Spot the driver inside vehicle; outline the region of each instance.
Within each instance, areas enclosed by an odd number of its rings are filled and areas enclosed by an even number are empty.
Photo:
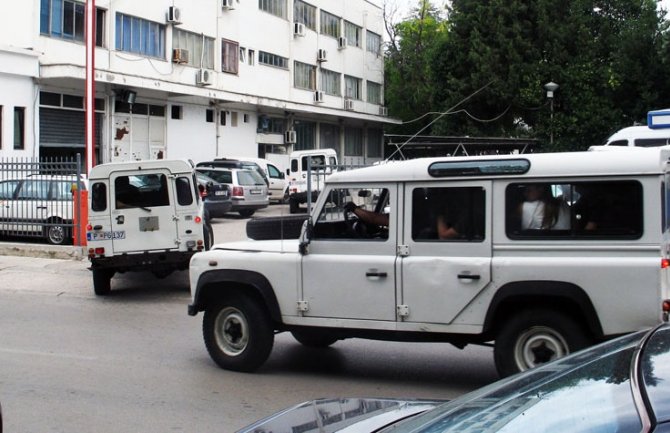
[[[382,227],[388,227],[389,223],[389,215],[386,213],[378,213],[373,211],[369,211],[360,206],[359,206],[352,202],[349,202],[345,204],[343,208],[346,212],[350,212],[357,216],[359,220],[365,223],[370,224],[376,225]]]

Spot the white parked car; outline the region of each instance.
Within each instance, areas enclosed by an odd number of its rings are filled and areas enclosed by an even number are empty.
[[[83,189],[87,188],[83,180],[77,181],[76,176],[53,175],[31,175],[20,179],[0,180],[0,233],[16,236],[44,237],[50,244],[61,245],[71,242],[73,230],[73,199],[72,190],[73,186]]]

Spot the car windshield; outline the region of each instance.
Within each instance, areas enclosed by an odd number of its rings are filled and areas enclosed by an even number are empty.
[[[616,339],[604,345],[594,347],[562,359],[558,361],[500,381],[441,406],[395,427],[392,431],[396,433],[495,432],[541,431],[548,432],[640,431],[640,423],[632,398],[629,374],[632,354],[645,332],[641,332]]]
[[[257,172],[249,170],[244,170],[242,171],[238,171],[238,183],[243,186],[262,185],[266,185],[263,179]]]

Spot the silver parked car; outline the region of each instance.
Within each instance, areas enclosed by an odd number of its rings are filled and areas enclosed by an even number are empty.
[[[237,212],[244,217],[249,217],[253,215],[256,210],[268,207],[269,203],[267,182],[254,170],[234,168],[204,167],[196,167],[197,171],[213,179],[217,182],[230,185],[232,192],[232,206],[230,210],[233,212]]]
[[[44,238],[50,244],[61,245],[72,242],[74,214],[72,188],[86,189],[84,179],[77,181],[76,176],[60,175],[30,175],[20,179],[0,180],[0,235]]]

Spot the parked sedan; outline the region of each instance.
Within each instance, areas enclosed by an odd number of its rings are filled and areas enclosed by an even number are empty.
[[[232,190],[232,206],[231,211],[237,212],[244,217],[249,217],[253,215],[256,210],[268,207],[269,203],[268,194],[268,188],[266,183],[260,175],[254,170],[231,168],[201,167],[197,167],[195,171],[204,174],[218,182],[230,185]]]
[[[76,176],[58,175],[29,175],[20,179],[12,179],[0,181],[0,235],[15,236],[41,237],[51,244],[59,245],[71,242],[72,238],[74,216],[72,187],[77,185],[81,189],[87,189],[84,180],[78,182]]]
[[[196,172],[199,191],[205,207],[205,215],[209,218],[220,218],[232,209],[231,188],[226,184],[220,183],[200,172]]]
[[[514,433],[519,432],[573,433],[588,432],[670,432],[670,325],[662,324],[652,330],[629,334],[502,380],[431,409],[430,403],[424,405],[422,411],[397,411],[400,403],[388,404],[388,400],[368,400],[359,408],[350,408],[347,399],[339,400],[339,405],[329,405],[326,418],[319,402],[310,402],[268,418],[239,431],[245,433],[265,431],[279,433],[298,431],[305,432],[467,433],[494,432]],[[416,402],[407,401],[404,406],[417,408]],[[386,418],[379,417],[384,413],[388,414]],[[367,406],[376,410],[366,410]]]

